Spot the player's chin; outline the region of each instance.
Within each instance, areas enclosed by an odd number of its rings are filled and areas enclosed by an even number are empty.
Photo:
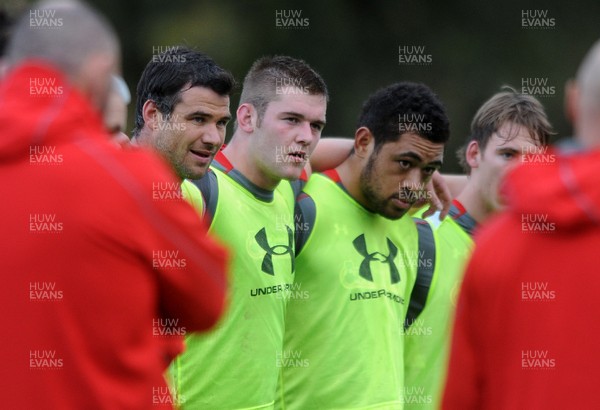
[[[283,169],[281,171],[281,179],[290,180],[295,180],[299,179],[301,175],[304,168],[305,163],[300,163],[302,164],[290,164]]]
[[[410,208],[400,207],[393,205],[390,202],[386,208],[382,210],[381,215],[388,219],[392,220],[396,220],[401,218],[407,213]]]
[[[209,167],[209,165],[205,165],[201,164],[203,165],[194,165],[194,166],[187,169],[187,175],[188,175],[187,179],[199,179],[205,176],[208,171]]]

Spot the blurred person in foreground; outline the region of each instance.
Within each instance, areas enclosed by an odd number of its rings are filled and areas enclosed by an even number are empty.
[[[582,149],[573,152],[545,151],[529,156],[527,162],[508,174],[503,187],[507,203],[507,210],[496,217],[475,236],[476,248],[467,270],[459,299],[443,406],[444,409],[589,409],[598,407],[595,391],[600,374],[600,353],[597,348],[600,332],[598,290],[600,286],[596,250],[600,245],[600,150],[600,42],[597,42],[585,58],[577,74],[576,81],[567,88],[567,108],[576,133],[575,139]]]
[[[206,230],[192,208],[169,188],[180,184],[161,158],[143,150],[121,150],[111,142],[102,121],[112,77],[119,67],[119,42],[106,20],[81,3],[41,3],[28,10],[16,25],[7,52],[9,70],[0,87],[0,183],[3,197],[1,251],[3,282],[0,298],[4,312],[2,346],[5,357],[2,368],[2,408],[87,409],[127,408],[140,409],[171,407],[164,377],[164,342],[155,336],[168,330],[188,332],[210,328],[218,319],[224,307],[226,252],[205,235]]]

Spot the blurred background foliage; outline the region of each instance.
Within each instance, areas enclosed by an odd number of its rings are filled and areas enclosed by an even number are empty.
[[[580,0],[573,2],[550,0],[541,2],[510,0],[499,2],[467,1],[443,2],[407,0],[386,1],[328,0],[279,1],[275,0],[217,0],[90,0],[91,4],[105,14],[114,25],[122,41],[123,75],[133,93],[143,66],[152,58],[154,48],[185,44],[205,52],[234,74],[240,83],[252,62],[261,55],[285,54],[304,59],[322,74],[328,85],[331,97],[324,136],[353,136],[356,120],[363,101],[376,89],[401,80],[420,81],[430,86],[445,103],[451,122],[451,141],[447,149],[444,170],[450,172],[460,171],[454,153],[469,134],[470,121],[479,106],[503,85],[510,85],[520,91],[523,78],[546,79],[556,92],[539,97],[558,133],[557,138],[570,135],[571,129],[563,111],[564,83],[574,75],[585,53],[600,35],[600,2],[596,0]],[[424,55],[431,55],[430,65],[407,65],[399,63],[399,46],[424,47]],[[308,20],[307,27],[286,29],[276,26],[276,11],[292,10]],[[523,28],[522,15],[524,10],[543,12],[554,21],[554,28]],[[31,3],[26,0],[1,0],[11,2],[7,8],[14,11]],[[239,88],[231,100],[234,113],[239,96]],[[133,124],[133,103],[130,107],[129,130]]]

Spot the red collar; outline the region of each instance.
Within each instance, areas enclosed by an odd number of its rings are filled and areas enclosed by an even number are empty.
[[[233,165],[231,163],[228,159],[223,152],[224,147],[225,149],[225,144],[223,144],[222,148],[219,150],[215,156],[214,160],[220,164],[225,168],[225,172],[229,172],[234,169]]]
[[[454,217],[455,219],[458,218],[467,213],[467,212],[464,206],[461,202],[456,199],[455,198],[452,202],[453,205],[458,209],[459,213]]]
[[[336,169],[329,169],[331,170],[324,171],[322,174],[326,176],[336,183],[341,183],[341,179]]]

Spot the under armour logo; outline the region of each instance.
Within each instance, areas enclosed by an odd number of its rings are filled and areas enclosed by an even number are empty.
[[[292,247],[294,238],[293,232],[287,224],[286,227],[288,234],[288,245],[284,245],[278,244],[274,246],[269,245],[265,228],[263,228],[254,236],[258,244],[266,253],[262,261],[261,270],[266,273],[274,276],[273,260],[273,255],[280,256],[288,254],[290,255],[291,263],[291,272],[295,272],[295,260]]]
[[[394,261],[398,251],[397,247],[392,242],[389,238],[386,238],[389,252],[389,254],[385,255],[379,252],[369,253],[367,249],[364,234],[362,234],[353,240],[353,244],[358,253],[364,257],[364,260],[360,263],[359,273],[361,277],[372,282],[373,280],[370,263],[374,261],[389,264],[390,279],[392,284],[394,284],[400,281],[400,275]]]

